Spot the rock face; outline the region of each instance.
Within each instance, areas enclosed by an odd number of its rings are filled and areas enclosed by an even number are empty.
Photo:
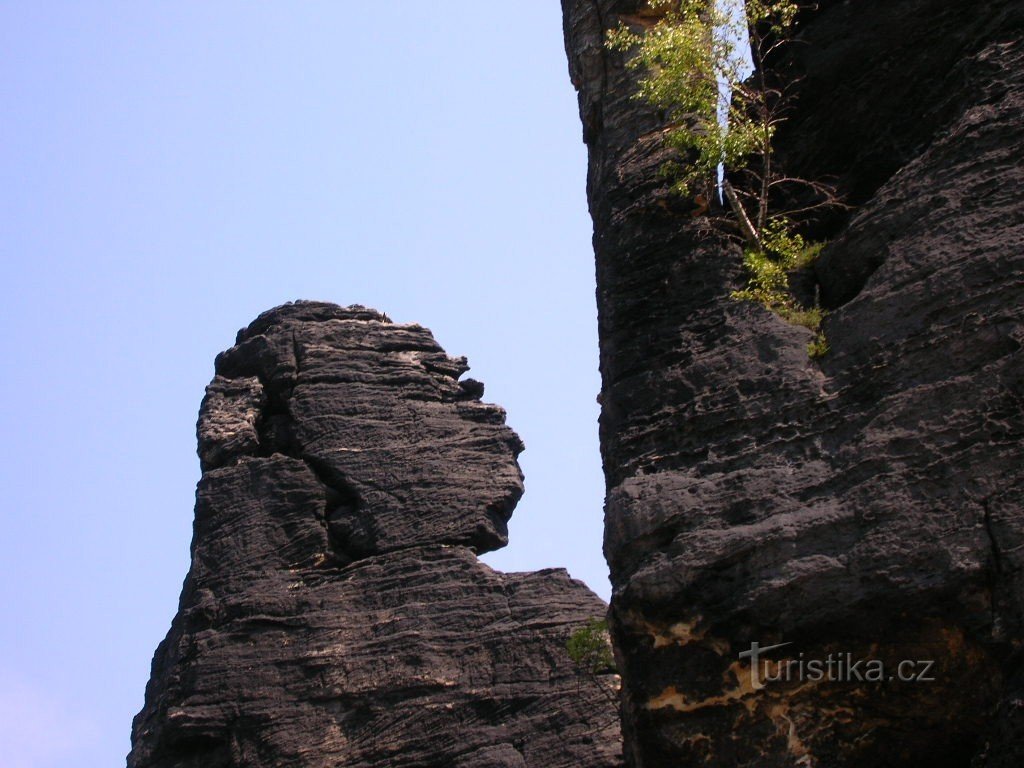
[[[1024,3],[923,0],[824,1],[801,17],[801,43],[777,69],[804,76],[793,116],[778,138],[778,152],[794,173],[811,179],[833,174],[854,210],[818,227],[831,241],[815,270],[832,351],[816,362],[805,351],[811,333],[729,293],[745,284],[739,251],[692,216],[693,204],[670,194],[659,171],[665,160],[662,117],[633,98],[636,75],[602,45],[605,30],[651,13],[637,0],[563,0],[567,49],[590,156],[588,195],[595,228],[602,377],[601,442],[607,484],[605,553],[613,575],[612,626],[624,686],[623,725],[627,763],[633,766],[998,767],[1024,764],[1024,569],[1024,165]],[[753,644],[791,643],[765,656],[775,662],[849,657],[884,662],[886,677],[904,660],[932,662],[922,681],[836,679],[762,681],[739,655]]]
[[[507,520],[524,487],[516,458],[523,446],[500,408],[480,402],[484,386],[461,378],[467,361],[448,357],[424,327],[395,324],[372,310],[301,301],[266,312],[239,334],[235,346],[220,355],[201,409],[197,433],[203,474],[198,486],[191,567],[170,632],[156,652],[144,709],[134,720],[129,768],[197,768],[441,766],[508,768],[620,764],[613,677],[579,678],[564,648],[573,629],[606,611],[601,600],[562,570],[501,574],[478,561],[476,554],[505,545]]]

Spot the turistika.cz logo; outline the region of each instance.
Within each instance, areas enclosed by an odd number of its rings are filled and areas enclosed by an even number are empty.
[[[878,683],[891,681],[900,682],[934,682],[932,671],[935,660],[901,660],[888,668],[883,660],[859,658],[848,652],[831,652],[824,658],[805,658],[803,651],[794,658],[773,659],[761,658],[770,652],[794,644],[790,642],[764,646],[752,641],[750,649],[739,652],[739,659],[750,659],[752,688],[759,690],[769,683],[786,682],[859,682]]]

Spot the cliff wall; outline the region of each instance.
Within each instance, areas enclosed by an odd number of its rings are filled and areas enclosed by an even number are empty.
[[[590,157],[587,192],[594,223],[602,384],[601,443],[607,487],[605,552],[613,577],[612,626],[624,684],[623,725],[627,762],[634,766],[1012,766],[1024,762],[1024,683],[1021,662],[1024,546],[1024,300],[1024,2],[889,0],[823,2],[800,18],[799,44],[776,67],[782,77],[801,77],[795,111],[778,137],[778,154],[792,172],[812,179],[832,175],[853,210],[818,223],[814,234],[830,241],[810,280],[829,313],[824,325],[832,350],[818,361],[807,358],[810,333],[757,306],[729,298],[745,281],[739,249],[692,216],[694,204],[670,193],[659,171],[666,160],[663,117],[633,98],[636,76],[602,42],[619,21],[639,26],[648,12],[637,0],[563,0],[567,51]],[[932,660],[931,682],[785,681],[760,686],[739,654],[753,645],[791,644],[770,655],[775,662],[844,654],[883,661],[891,672],[901,660]]]

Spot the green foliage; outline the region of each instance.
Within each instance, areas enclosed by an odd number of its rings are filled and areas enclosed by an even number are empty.
[[[804,327],[814,331],[819,331],[823,319],[825,315],[824,311],[819,307],[814,307],[806,309],[797,307],[787,306],[782,306],[776,310],[780,316],[792,324]]]
[[[792,262],[792,269],[802,269],[810,266],[817,260],[825,246],[825,242],[811,243],[806,243],[801,239],[802,245],[796,254]]]
[[[823,244],[817,243],[807,244],[799,234],[791,234],[786,223],[770,223],[765,229],[765,251],[749,248],[744,252],[744,265],[749,275],[747,287],[731,294],[734,299],[757,302],[792,324],[804,327],[815,332],[815,338],[808,347],[808,353],[813,358],[819,358],[828,352],[829,345],[820,326],[826,313],[819,307],[804,308],[798,305],[790,292],[789,273],[795,270],[809,267],[822,251]]]
[[[745,17],[735,18],[710,0],[652,0],[650,8],[664,11],[664,15],[642,35],[623,24],[609,34],[607,44],[610,49],[635,52],[626,66],[644,71],[636,97],[666,111],[671,124],[666,143],[687,155],[687,163],[674,165],[676,191],[688,195],[715,175],[719,163],[733,169],[752,154],[767,158],[771,153],[771,141],[778,124],[764,82],[748,83],[742,79],[742,62],[733,54],[735,41],[751,39],[757,44],[769,29],[776,37],[784,37],[792,27],[798,9],[796,4],[787,0],[747,0]],[[724,84],[733,94],[725,126],[719,119],[720,92]]]
[[[814,339],[808,345],[808,355],[813,359],[818,359],[824,356],[830,350],[830,346],[823,332],[819,331]]]
[[[605,671],[614,671],[615,667],[608,631],[607,621],[599,619],[594,619],[575,631],[567,641],[566,646],[569,656],[579,673],[592,676]]]
[[[785,218],[777,217],[768,222],[762,231],[762,249],[748,247],[744,254],[744,265],[749,275],[748,285],[744,290],[733,292],[733,298],[758,302],[770,309],[796,317],[798,312],[789,291],[788,272],[811,265],[821,250],[822,244],[807,244],[800,235],[791,232],[791,226]],[[805,322],[794,320],[798,324],[805,325]],[[812,310],[818,312],[820,321],[820,310]]]
[[[823,246],[805,242],[788,216],[769,210],[775,187],[794,184],[810,190],[821,202],[811,204],[800,211],[838,204],[833,192],[824,184],[781,175],[774,162],[772,140],[786,110],[784,90],[770,87],[766,80],[766,58],[790,39],[799,9],[798,4],[789,0],[745,0],[745,14],[731,14],[724,3],[711,0],[650,0],[649,7],[662,15],[641,33],[622,23],[607,36],[608,49],[632,53],[626,67],[642,72],[635,97],[665,111],[669,121],[665,142],[680,153],[680,159],[664,165],[662,173],[672,179],[674,191],[688,196],[708,189],[721,164],[725,169],[724,195],[728,199],[738,230],[746,244],[743,262],[749,276],[747,287],[732,294],[734,299],[758,302],[788,321],[816,332],[808,353],[816,358],[829,350],[820,326],[825,313],[818,307],[807,309],[798,306],[790,291],[787,273],[811,265]],[[736,42],[750,40],[756,75],[743,79],[743,64],[734,52]],[[725,121],[720,118],[722,86],[732,94]],[[733,185],[729,179],[735,173],[748,183]]]

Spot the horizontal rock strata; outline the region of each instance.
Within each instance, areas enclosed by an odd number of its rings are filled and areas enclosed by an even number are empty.
[[[198,768],[444,766],[499,768],[618,765],[620,751],[612,675],[580,678],[566,653],[565,642],[575,628],[605,612],[603,601],[562,570],[501,574],[481,563],[475,555],[506,544],[508,518],[523,489],[516,456],[523,448],[500,408],[480,402],[483,385],[461,378],[467,361],[448,357],[424,327],[394,324],[373,310],[301,301],[263,314],[220,357],[201,409],[197,433],[203,474],[197,489],[192,564],[170,632],[156,652],[144,710],[135,718],[129,768]]]
[[[601,440],[607,486],[605,551],[613,578],[613,631],[623,674],[626,753],[629,765],[795,766],[1008,766],[1021,764],[1024,741],[1021,656],[1024,556],[1024,166],[1024,6],[1019,2],[976,3],[922,0],[823,2],[802,16],[800,42],[778,72],[803,76],[794,113],[778,138],[779,154],[795,173],[811,178],[832,174],[854,209],[818,225],[830,242],[812,277],[829,313],[824,326],[832,351],[815,362],[805,352],[811,334],[756,306],[729,298],[745,281],[739,249],[707,229],[691,202],[671,194],[660,170],[667,158],[662,117],[634,98],[637,76],[603,46],[605,31],[648,12],[636,0],[563,0],[567,49],[590,156],[588,194],[595,227],[602,378]],[[933,659],[934,683],[753,684],[748,663],[737,656],[753,644],[793,643],[772,659],[821,658],[842,652],[895,664],[902,659]]]

